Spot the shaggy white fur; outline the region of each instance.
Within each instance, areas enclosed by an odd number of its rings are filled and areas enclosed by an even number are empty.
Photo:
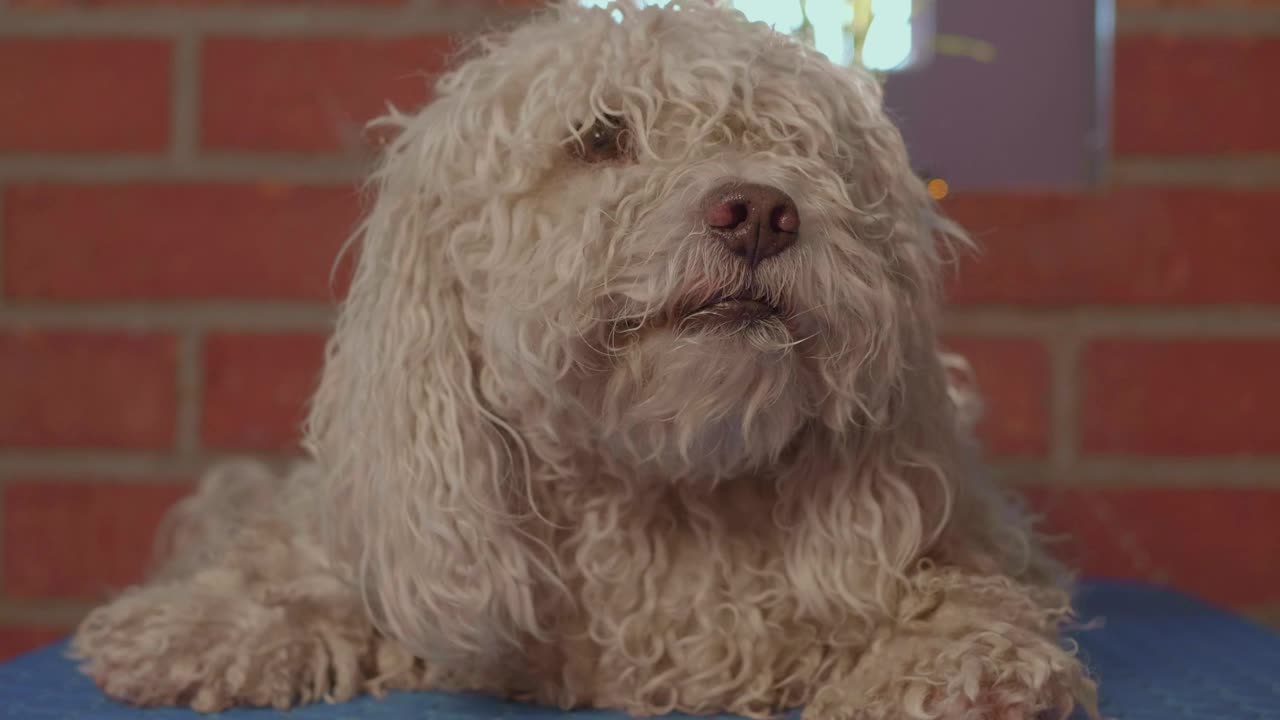
[[[566,4],[510,32],[480,40],[471,58],[440,80],[435,101],[414,115],[395,113],[381,121],[398,131],[373,179],[374,203],[357,236],[358,268],[332,340],[306,435],[313,461],[278,479],[249,464],[216,469],[170,519],[165,561],[152,579],[89,615],[73,643],[87,673],[114,697],[138,704],[182,704],[209,711],[237,704],[285,706],[388,688],[465,688],[563,706],[600,706],[640,713],[728,711],[758,718],[803,705],[807,718],[1013,720],[1094,707],[1094,685],[1058,633],[1071,614],[1063,575],[1034,538],[1030,522],[980,471],[971,439],[973,401],[936,340],[941,251],[963,234],[939,214],[910,168],[901,138],[882,112],[878,83],[730,11],[705,7],[585,10]],[[792,197],[801,223],[791,248],[752,265],[730,251],[705,218],[708,192],[745,183],[774,187]]]

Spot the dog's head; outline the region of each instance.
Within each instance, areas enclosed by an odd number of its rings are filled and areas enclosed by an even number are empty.
[[[510,33],[483,41],[476,55],[439,82],[436,100],[418,114],[388,118],[399,130],[376,177],[376,204],[361,231],[359,267],[340,321],[312,419],[312,443],[355,508],[371,507],[390,482],[417,484],[397,496],[404,512],[430,514],[424,503],[503,510],[531,455],[543,466],[567,465],[588,454],[599,467],[679,481],[717,481],[778,463],[808,434],[836,444],[903,426],[914,394],[939,392],[934,330],[937,234],[949,231],[909,166],[900,136],[882,111],[879,86],[868,73],[837,66],[801,44],[727,10],[708,8],[583,10],[567,5]],[[480,527],[469,527],[466,542],[478,547],[490,542]],[[387,521],[370,512],[365,525]]]

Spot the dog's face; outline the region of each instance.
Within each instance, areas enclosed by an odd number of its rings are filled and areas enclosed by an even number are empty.
[[[447,145],[421,157],[442,179],[427,202],[439,203],[433,221],[451,225],[442,250],[461,297],[484,402],[499,416],[529,435],[576,448],[591,447],[612,462],[670,477],[722,478],[775,462],[808,430],[836,435],[892,421],[914,351],[931,349],[935,216],[918,179],[912,175],[898,134],[881,112],[878,85],[865,73],[836,66],[802,45],[728,11],[705,8],[608,11],[565,8],[494,42],[441,82],[439,97],[420,120]]]

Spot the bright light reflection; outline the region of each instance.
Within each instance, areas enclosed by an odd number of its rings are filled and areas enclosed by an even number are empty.
[[[862,51],[862,62],[869,68],[879,70],[891,70],[901,67],[911,59],[913,48],[913,32],[910,10],[910,1],[904,2],[876,3],[877,11],[868,29]],[[889,12],[889,7],[898,12]],[[878,9],[883,5],[886,9]]]
[[[802,37],[833,62],[847,66],[855,62],[855,43],[853,33],[855,0],[722,0],[722,4],[736,8],[751,20],[764,22],[781,32]],[[913,18],[914,0],[870,0],[871,19],[861,50],[861,64],[873,71],[901,70],[909,66],[915,57]],[[578,0],[585,7],[608,7],[614,0]],[[669,0],[631,0],[640,5],[665,5]]]

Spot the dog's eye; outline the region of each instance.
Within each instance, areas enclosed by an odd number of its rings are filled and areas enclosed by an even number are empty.
[[[615,161],[626,158],[630,153],[630,132],[622,118],[615,116],[608,116],[598,119],[584,131],[572,146],[575,156],[582,161],[588,163],[595,163]]]

